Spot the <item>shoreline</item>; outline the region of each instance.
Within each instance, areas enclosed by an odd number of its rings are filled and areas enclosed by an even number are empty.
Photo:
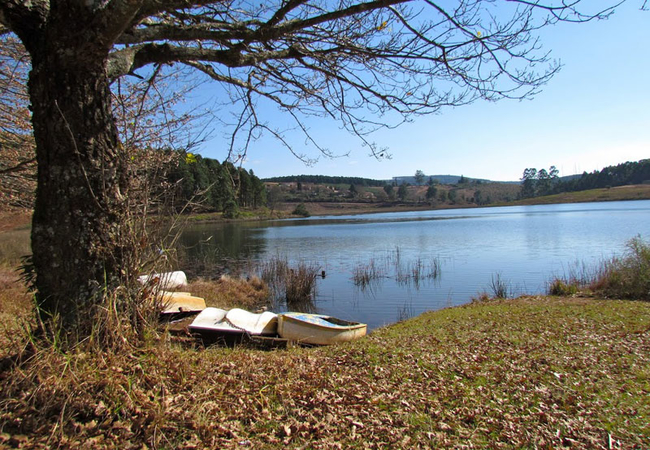
[[[420,203],[410,203],[332,202],[303,202],[312,217],[355,215],[420,211],[429,211],[455,209],[465,209],[519,206],[526,206],[575,203],[586,203],[620,201],[650,200],[650,185],[631,185],[611,188],[604,188],[585,191],[579,191],[491,204],[487,205],[467,204],[448,204],[433,206]],[[196,223],[204,223],[256,221],[290,219],[302,217],[289,213],[301,202],[286,202],[272,214],[266,216],[258,211],[244,212],[250,217],[242,217],[235,219],[223,219],[220,213],[196,213],[188,216],[188,221]]]
[[[463,204],[446,204],[433,206],[421,203],[353,202],[303,202],[310,213],[310,217],[375,214],[380,213],[390,213],[455,209],[464,209],[557,204],[644,200],[650,200],[650,184],[642,184],[572,192],[512,201],[481,205],[469,203]],[[290,219],[302,217],[290,213],[301,202],[283,202],[280,207],[271,212],[267,209],[249,210],[242,210],[242,216],[234,219],[224,219],[220,212],[191,213],[183,217],[190,223],[228,223]],[[18,210],[0,211],[0,232],[3,232],[30,227],[31,211]]]

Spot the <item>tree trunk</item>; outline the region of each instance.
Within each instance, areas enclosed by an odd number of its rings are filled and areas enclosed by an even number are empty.
[[[29,81],[38,164],[38,181],[33,219],[32,240],[34,280],[41,317],[47,320],[57,316],[66,330],[78,332],[81,337],[90,332],[89,320],[97,306],[104,302],[106,295],[122,281],[132,249],[124,243],[125,196],[127,186],[126,165],[110,107],[111,97],[102,52],[79,52],[85,45],[69,45],[70,29],[61,37],[48,35],[40,48],[32,48],[32,70]],[[80,32],[77,39],[85,39]]]

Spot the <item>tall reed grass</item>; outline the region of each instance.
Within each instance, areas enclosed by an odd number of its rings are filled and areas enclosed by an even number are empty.
[[[320,268],[317,264],[300,261],[296,267],[291,267],[286,257],[277,256],[261,263],[259,270],[261,278],[269,287],[276,301],[285,302],[288,308],[295,309],[306,312],[314,310],[313,300],[316,294],[316,281]]]
[[[650,243],[644,241],[641,237],[637,236],[626,243],[627,250],[624,255],[606,260],[591,269],[584,264],[577,264],[569,270],[568,274],[562,277],[557,277],[550,281],[548,291],[549,295],[569,296],[585,290],[609,298],[641,300],[650,301]]]
[[[650,301],[650,243],[644,241],[638,236],[627,242],[627,253],[623,256],[614,258],[599,267],[595,278],[590,287],[593,291],[598,292],[609,298],[632,299]]]
[[[505,299],[509,298],[513,296],[513,290],[509,282],[503,279],[500,273],[492,275],[489,287],[491,291],[493,297],[499,299]]]

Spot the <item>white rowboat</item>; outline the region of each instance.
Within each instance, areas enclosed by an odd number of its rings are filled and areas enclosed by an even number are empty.
[[[140,284],[156,286],[161,289],[174,289],[186,286],[188,283],[186,274],[182,271],[173,271],[175,272],[156,273],[149,275],[143,275],[137,278]]]
[[[202,311],[206,308],[206,304],[204,298],[193,296],[187,292],[172,292],[162,291],[159,295],[161,296],[162,310],[162,314],[168,314],[185,313]]]
[[[368,325],[360,323],[347,321],[323,315],[291,312],[278,315],[278,333],[282,338],[300,343],[318,345],[327,345],[350,341],[358,339],[366,335]]]
[[[227,311],[222,309],[211,307],[206,308],[197,316],[189,327],[190,331],[203,335],[232,335],[272,336],[277,334],[277,314],[268,311],[260,314],[253,313],[237,308]]]

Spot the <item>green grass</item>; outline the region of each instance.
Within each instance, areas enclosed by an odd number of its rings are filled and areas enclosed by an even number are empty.
[[[161,339],[129,354],[95,355],[81,351],[65,356],[48,352],[21,369],[5,370],[0,378],[5,396],[0,405],[0,445],[19,434],[33,447],[69,446],[90,441],[97,447],[126,447],[279,448],[455,448],[466,446],[497,448],[609,448],[648,448],[650,437],[650,303],[623,301],[537,297],[485,302],[433,312],[381,329],[353,344],[323,348],[264,351],[248,348],[188,349]]]

